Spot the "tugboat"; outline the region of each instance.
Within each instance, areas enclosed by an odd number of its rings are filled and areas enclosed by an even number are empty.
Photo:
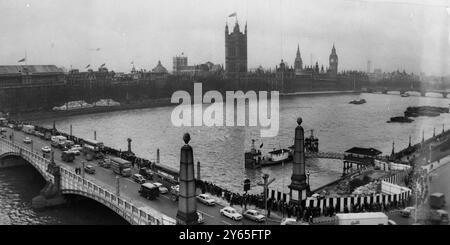
[[[263,156],[260,150],[256,150],[255,145],[255,141],[256,140],[252,139],[252,144],[251,149],[249,152],[245,152],[245,168],[248,168],[253,169],[262,167],[267,166],[279,164],[279,163],[292,161],[292,157],[290,155],[290,150],[286,149],[279,149],[268,152],[268,155]]]
[[[349,102],[349,104],[357,104],[357,105],[366,103],[366,100],[365,99],[361,99],[359,100],[354,100]]]

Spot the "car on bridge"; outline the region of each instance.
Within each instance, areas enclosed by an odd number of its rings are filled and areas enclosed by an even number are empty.
[[[148,183],[141,184],[141,189],[138,191],[141,196],[147,199],[151,200],[155,200],[159,195],[159,191],[158,187],[151,183],[147,182]]]
[[[71,148],[72,149],[68,149],[67,151],[73,153],[75,155],[80,155],[81,153],[79,150]]]
[[[215,200],[208,195],[206,194],[201,194],[196,197],[198,201],[199,201],[204,204],[210,206],[214,206],[215,204]]]
[[[42,152],[46,153],[50,153],[52,150],[49,146],[45,146],[41,148]]]
[[[259,211],[251,209],[247,209],[243,214],[244,217],[250,220],[257,222],[265,222],[266,219],[264,215],[259,212]]]
[[[167,188],[163,186],[164,185],[158,182],[154,182],[153,185],[156,185],[154,186],[158,187],[159,192],[162,194],[168,193],[168,189]]]
[[[23,141],[24,143],[29,144],[32,142],[32,139],[28,137],[25,137]]]
[[[233,220],[237,221],[242,219],[244,217],[241,214],[236,211],[237,210],[229,206],[227,207],[223,207],[225,208],[220,209],[220,214]]]
[[[85,166],[84,169],[86,173],[91,174],[95,174],[95,168],[91,165],[89,164]]]
[[[132,178],[134,181],[140,184],[142,184],[146,182],[146,180],[142,175],[138,174],[134,174]]]

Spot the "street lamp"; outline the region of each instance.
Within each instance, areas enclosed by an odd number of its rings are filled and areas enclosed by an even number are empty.
[[[116,194],[118,198],[120,195],[120,179],[119,175],[116,175]]]
[[[82,178],[86,177],[85,176],[85,161],[82,161]]]
[[[310,186],[310,180],[309,182],[310,178],[310,173],[308,170],[306,174],[307,175],[308,187]]]
[[[263,178],[264,182],[265,183],[259,183],[257,184],[264,187],[264,197],[265,211],[265,215],[267,218],[267,197],[268,187],[274,180],[275,182],[275,178],[272,178],[272,180],[268,181],[269,176],[270,175],[265,173],[262,178]]]

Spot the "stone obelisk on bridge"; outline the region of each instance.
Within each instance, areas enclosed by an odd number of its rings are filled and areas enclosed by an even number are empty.
[[[302,126],[301,127],[302,120],[301,116],[297,120],[298,125],[295,130],[294,154],[293,155],[293,170],[291,178],[291,184],[288,186],[290,190],[290,202],[297,204],[301,204],[304,205],[303,201],[306,200],[307,194],[307,184],[305,170],[305,162],[304,139],[304,130]]]
[[[188,144],[190,140],[190,136],[187,132],[183,137],[185,144],[181,149],[180,162],[179,187],[179,193],[178,210],[176,218],[177,224],[184,225],[194,225],[198,223],[196,192],[194,171],[193,148]]]

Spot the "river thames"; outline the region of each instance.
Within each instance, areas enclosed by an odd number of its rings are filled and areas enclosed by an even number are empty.
[[[159,148],[161,153],[161,163],[178,169],[180,148],[183,144],[182,135],[186,132],[190,133],[192,139],[190,143],[194,150],[194,161],[201,161],[201,178],[233,191],[242,193],[242,180],[248,177],[252,183],[252,193],[258,193],[262,190],[255,185],[260,181],[263,173],[267,173],[276,179],[270,188],[282,190],[290,183],[292,164],[287,164],[255,170],[244,169],[244,152],[250,149],[252,139],[256,140],[257,148],[263,142],[262,152],[266,153],[274,148],[286,148],[293,144],[293,140],[297,117],[302,116],[305,136],[309,136],[309,130],[313,129],[315,136],[319,138],[319,150],[325,152],[342,152],[355,146],[376,148],[382,151],[384,155],[390,155],[394,140],[396,151],[407,147],[410,134],[414,145],[421,140],[423,129],[427,138],[432,137],[434,127],[437,133],[441,133],[443,124],[447,130],[450,126],[450,114],[446,113],[436,117],[424,117],[414,118],[414,122],[403,124],[386,122],[390,117],[401,116],[408,106],[420,106],[427,105],[448,107],[450,100],[442,98],[440,94],[428,94],[429,97],[374,94],[364,94],[299,96],[280,97],[280,129],[277,137],[260,139],[260,127],[174,127],[171,122],[171,114],[174,107],[164,107],[75,116],[55,119],[57,129],[69,133],[71,124],[73,128],[73,134],[79,137],[92,139],[95,131],[98,139],[110,147],[126,150],[128,137],[132,139],[132,150],[138,156],[154,161],[156,157],[156,149]],[[33,196],[29,192],[38,193],[39,187],[30,190],[24,185],[15,185],[17,178],[5,178],[11,173],[19,174],[18,169],[2,170],[0,181],[0,223],[33,223],[66,224],[70,223],[65,217],[71,208],[61,208],[57,211],[49,212],[43,214],[32,211],[30,206],[22,203],[30,203]],[[342,172],[342,162],[338,160],[324,159],[307,159],[306,168],[310,173],[310,188],[314,189],[339,178]],[[349,101],[361,98],[367,100],[367,104],[357,105],[348,104]],[[35,122],[40,125],[52,127],[53,119]]]

